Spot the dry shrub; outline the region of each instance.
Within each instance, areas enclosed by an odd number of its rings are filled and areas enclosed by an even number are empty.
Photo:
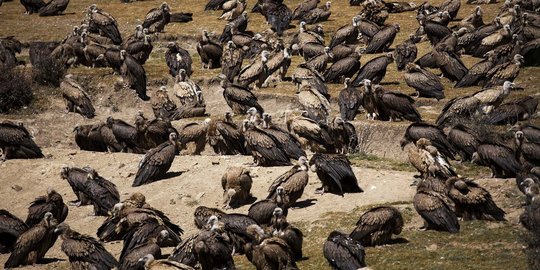
[[[4,67],[0,67],[0,113],[6,113],[20,108],[29,104],[33,97],[33,93],[31,81],[29,79],[23,71]]]
[[[50,57],[45,57],[33,64],[33,80],[38,83],[42,85],[48,85],[52,86],[59,87],[62,80],[66,73],[66,69],[64,65],[59,61]]]

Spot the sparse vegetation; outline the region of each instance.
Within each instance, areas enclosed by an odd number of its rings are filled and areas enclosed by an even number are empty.
[[[33,100],[33,94],[32,85],[25,72],[22,70],[0,67],[0,113],[7,113],[27,105]]]
[[[60,84],[62,79],[66,73],[66,69],[61,62],[57,61],[57,60],[50,57],[46,57],[33,64],[32,70],[33,80],[38,83],[42,85],[48,85],[57,87],[61,85]]]

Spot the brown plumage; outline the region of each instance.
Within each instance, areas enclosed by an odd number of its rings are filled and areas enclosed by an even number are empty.
[[[454,82],[458,82],[467,74],[468,70],[457,54],[455,54],[449,46],[440,42],[436,47],[433,52],[433,56],[435,60],[435,64],[439,67],[442,72],[443,76]]]
[[[88,27],[91,32],[99,33],[104,36],[111,39],[115,45],[120,45],[122,42],[121,34],[118,29],[118,24],[114,17],[104,11],[100,9],[94,4],[87,8],[86,17],[84,21],[88,23]]]
[[[443,231],[447,231],[451,233],[455,233],[459,232],[460,225],[459,227],[458,219],[454,211],[454,206],[452,201],[447,197],[445,188],[441,192],[435,185],[443,185],[439,179],[429,178],[428,179],[422,180],[418,186],[417,191],[413,199],[413,203],[416,210],[424,220],[424,229],[431,229]]]
[[[314,24],[320,22],[327,21],[328,19],[331,15],[332,14],[330,9],[331,7],[331,2],[327,1],[324,5],[311,10],[305,14],[304,13],[303,17],[300,19],[308,24]]]
[[[150,99],[146,94],[147,88],[147,78],[145,70],[143,66],[137,62],[135,58],[129,54],[124,50],[120,50],[120,58],[122,62],[120,69],[120,74],[123,80],[127,85],[130,88],[136,91],[137,95],[143,100],[146,101]]]
[[[329,48],[333,48],[338,45],[344,43],[349,44],[353,44],[357,42],[359,31],[358,27],[361,19],[358,16],[354,16],[351,24],[340,27],[335,33],[330,43]]]
[[[165,259],[156,260],[153,255],[149,254],[148,254],[143,257],[139,260],[143,263],[145,269],[152,270],[194,270],[194,268],[184,264],[169,260]]]
[[[72,189],[76,196],[77,200],[72,202],[77,206],[87,205],[90,204],[90,199],[86,197],[84,192],[87,184],[89,171],[87,167],[82,168],[70,167],[62,167],[60,175],[61,175],[62,179],[66,180]]]
[[[259,225],[266,225],[270,224],[273,217],[275,208],[280,207],[283,211],[283,215],[287,216],[288,210],[287,205],[289,204],[283,187],[277,187],[276,190],[276,195],[274,198],[262,200],[259,201],[250,206],[248,210],[248,216],[255,220]]]
[[[0,208],[0,254],[8,253],[12,251],[15,244],[20,235],[26,231],[28,227],[23,221],[6,210]]]
[[[507,81],[513,81],[519,74],[520,68],[523,63],[524,59],[520,54],[516,54],[512,61],[498,65],[489,70],[486,75],[490,80],[483,86],[486,88],[504,84]]]
[[[62,223],[66,218],[68,214],[68,209],[67,205],[63,201],[63,199],[61,195],[51,188],[49,188],[46,195],[37,197],[31,204],[28,208],[28,214],[27,218],[25,222],[28,226],[32,226],[41,222],[46,213],[51,213],[56,220]]]
[[[239,75],[244,57],[244,52],[241,48],[237,48],[233,41],[228,41],[227,45],[225,46],[221,60],[222,74],[224,74],[229,81],[233,81],[236,76]]]
[[[475,163],[479,165],[490,167],[492,173],[490,177],[507,178],[515,177],[519,171],[521,167],[521,165],[517,159],[513,149],[507,147],[502,145],[492,144],[480,144],[477,148],[477,150],[472,156],[471,162]]]
[[[61,247],[62,251],[68,256],[70,262],[71,268],[75,270],[92,269],[101,269],[105,270],[114,268],[118,263],[114,257],[105,249],[102,243],[90,236],[81,234],[70,229],[68,225],[64,223],[60,223],[54,231],[56,233],[60,233],[61,237],[63,241]]]
[[[406,74],[404,75],[405,81],[408,85],[416,90],[417,96],[422,97],[431,98],[435,98],[439,100],[444,98],[444,87],[441,82],[439,77],[415,64],[411,63],[406,65]]]
[[[263,113],[263,119],[262,127],[264,131],[271,135],[282,145],[285,152],[287,156],[291,159],[298,159],[303,156],[307,155],[301,147],[301,144],[296,137],[295,138],[292,134],[276,125],[272,121],[272,116],[267,113]]]
[[[300,19],[310,11],[316,8],[318,3],[321,1],[319,0],[305,0],[299,4],[293,12],[292,17],[293,20],[298,20]]]
[[[62,89],[62,94],[66,102],[66,107],[67,111],[71,112],[75,112],[80,114],[90,119],[95,116],[95,110],[90,99],[90,97],[82,87],[81,85],[76,82],[73,78],[71,74],[67,74],[65,79],[60,86],[61,91]]]
[[[358,186],[358,181],[351,167],[351,164],[345,155],[335,154],[324,154],[316,153],[311,159],[309,163],[312,171],[316,172],[318,177],[322,183],[322,187],[316,190],[320,194],[327,192],[338,194],[343,196],[344,193],[359,193],[364,191]]]
[[[535,164],[540,164],[540,144],[532,142],[526,139],[524,133],[520,131],[515,132],[516,150],[516,157],[522,164],[526,163]]]
[[[268,237],[259,225],[252,225],[247,228],[247,233],[254,239],[254,243],[252,244],[250,253],[251,261],[256,267],[258,269],[298,269],[295,262],[293,252],[286,242],[280,238],[276,237]]]
[[[366,267],[364,247],[358,242],[354,240],[342,233],[337,231],[331,231],[323,246],[323,253],[328,262],[333,269],[360,269]]]
[[[269,60],[270,53],[267,51],[262,51],[259,58],[257,58],[248,65],[241,70],[238,76],[237,81],[239,84],[246,87],[255,82],[256,82],[255,87],[257,88],[261,88],[263,84],[266,80],[270,74],[269,73],[269,69],[267,65]]]
[[[161,144],[167,141],[169,133],[177,133],[177,131],[172,125],[169,119],[156,118],[152,120],[146,119],[142,111],[138,111],[135,122],[135,126],[139,134],[138,138],[140,146],[145,149],[150,149],[156,147]]]
[[[8,159],[19,158],[40,158],[44,156],[40,148],[34,141],[31,134],[24,126],[22,122],[15,123],[10,121],[0,122],[0,150],[2,150],[0,156],[0,161],[4,161]]]
[[[453,127],[452,127],[448,134],[448,140],[456,149],[461,159],[465,161],[470,161],[474,152],[476,152],[478,146],[480,145],[481,141],[478,135],[473,129],[468,127],[464,125],[459,124]]]
[[[299,260],[303,258],[302,252],[303,240],[303,233],[296,227],[287,222],[286,218],[283,214],[283,210],[280,208],[275,208],[273,212],[273,216],[271,222],[272,235],[276,237],[280,238],[286,242],[290,248],[293,254],[295,260]]]
[[[141,258],[149,254],[153,256],[158,258],[162,257],[161,249],[161,245],[164,245],[169,236],[168,230],[162,230],[157,237],[152,237],[148,239],[144,242],[137,245],[127,252],[124,256],[120,258],[120,264],[118,268],[119,270],[140,269],[144,269],[144,262],[140,261]]]
[[[317,149],[321,151],[328,152],[334,152],[335,150],[334,141],[330,134],[329,130],[327,126],[323,126],[319,124],[315,121],[307,117],[307,113],[303,114],[305,115],[295,117],[287,121],[287,127],[290,132],[299,138],[300,142],[307,146],[308,144],[312,150]]]
[[[257,109],[260,113],[264,112],[263,108],[259,105],[257,97],[254,95],[248,87],[243,86],[231,83],[231,82],[226,79],[222,80],[220,85],[223,89],[223,96],[227,104],[232,110],[236,114],[245,115],[249,109],[253,107]]]
[[[393,234],[399,235],[403,228],[404,223],[403,218],[399,210],[393,207],[376,207],[363,214],[356,224],[356,228],[350,233],[349,237],[365,246],[371,246],[382,245],[390,243]]]
[[[189,266],[194,267],[197,265],[198,261],[194,248],[195,241],[198,237],[198,233],[193,234],[188,237],[184,238],[183,237],[183,241],[175,247],[168,258],[169,260],[185,264]]]
[[[340,82],[344,81],[344,78],[352,78],[355,73],[360,69],[360,60],[361,56],[358,52],[354,52],[347,57],[339,60],[334,63],[326,70],[324,74],[324,78],[325,82],[330,83]]]
[[[194,222],[197,228],[201,229],[207,224],[208,220],[211,216],[215,216],[219,218],[220,218],[226,214],[221,210],[216,208],[211,208],[203,206],[200,206],[195,209],[194,214]]]
[[[47,252],[54,244],[58,236],[53,232],[58,224],[52,213],[48,212],[43,215],[41,220],[29,229],[20,235],[15,244],[11,254],[4,265],[5,268],[12,268],[27,265],[34,265],[45,256]]]
[[[223,197],[224,203],[223,207],[226,209],[229,209],[233,207],[237,207],[247,203],[249,198],[252,197],[250,193],[253,180],[251,179],[250,172],[248,169],[240,167],[229,167],[226,172],[222,177],[221,182],[224,192]]]
[[[307,81],[303,81],[300,86],[299,93],[298,91],[297,97],[302,109],[308,113],[308,117],[318,122],[326,123],[330,112],[330,103],[328,99]]]
[[[309,177],[308,174],[308,162],[306,157],[300,157],[297,164],[276,179],[274,181],[268,189],[268,194],[267,199],[275,199],[277,195],[277,191],[278,187],[283,188],[284,194],[287,198],[286,208],[291,207],[297,200],[301,198],[305,188],[307,186]]]
[[[363,101],[363,94],[359,90],[351,85],[350,78],[345,78],[345,87],[340,92],[338,98],[338,103],[339,105],[341,118],[347,121],[351,121],[354,120]]]
[[[165,87],[160,87],[154,94],[152,101],[152,109],[156,118],[169,119],[177,112],[177,107],[175,103],[171,100]]]
[[[384,111],[384,114],[389,116],[390,121],[394,121],[398,120],[405,119],[412,122],[418,122],[422,121],[421,116],[414,105],[415,101],[409,96],[399,92],[389,91],[385,89],[379,85],[374,85],[374,100],[378,109]]]
[[[90,202],[94,208],[94,214],[97,216],[107,216],[112,209],[119,201],[120,196],[118,191],[116,185],[110,181],[102,177],[92,168],[87,167],[84,169],[88,172],[87,179],[83,192],[85,196]]]
[[[232,120],[232,115],[230,112],[226,112],[223,120],[212,120],[209,125],[207,135],[207,142],[213,149],[216,154],[227,155],[242,154],[246,154],[245,143],[244,136],[241,131],[238,127]]]
[[[108,117],[105,122],[107,129],[105,130],[101,130],[102,137],[104,137],[107,144],[116,146],[117,143],[121,148],[116,150],[118,150],[123,152],[138,153],[140,154],[146,151],[140,147],[139,133],[136,128],[131,125],[120,119],[115,119],[111,117]]]
[[[196,239],[194,245],[194,249],[202,269],[235,269],[234,262],[232,257],[233,247],[223,235],[211,229],[212,230],[202,230]]]
[[[187,148],[187,153],[191,155],[200,155],[202,151],[204,151],[206,143],[206,136],[210,119],[207,119],[201,123],[194,122],[186,124],[179,130],[179,134],[178,139],[180,146],[180,150]]]
[[[148,29],[148,33],[163,32],[164,28],[170,21],[170,8],[168,4],[164,2],[159,7],[151,9],[146,15],[143,23],[141,27]]]
[[[504,218],[505,212],[497,206],[493,200],[490,193],[485,189],[471,180],[463,178],[453,177],[446,180],[446,184],[448,189],[448,195],[455,203],[455,207],[456,215],[463,218],[463,220],[480,220],[503,221],[507,220]]]
[[[272,135],[262,129],[255,126],[255,124],[245,120],[243,123],[243,132],[246,142],[246,146],[253,158],[255,163],[259,166],[285,166],[290,165],[290,161],[281,143]]]
[[[204,68],[211,69],[220,67],[222,54],[222,46],[210,40],[210,39],[206,30],[202,32],[202,38],[197,45],[197,51],[201,58],[202,63]]]
[[[178,149],[177,137],[176,133],[171,133],[168,141],[148,151],[144,156],[139,164],[139,168],[132,186],[138,186],[151,183],[163,177],[167,172],[171,166]]]
[[[366,49],[366,53],[380,53],[388,50],[392,44],[397,34],[400,30],[399,24],[393,24],[382,29],[374,35],[371,41]]]
[[[39,9],[39,16],[53,16],[58,15],[63,13],[67,7],[70,1],[68,0],[54,0],[52,1],[51,1],[45,6]]]

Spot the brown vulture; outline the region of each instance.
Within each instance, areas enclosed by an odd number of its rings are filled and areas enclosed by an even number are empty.
[[[55,219],[59,222],[63,222],[66,218],[68,214],[68,209],[67,205],[63,201],[63,199],[61,195],[51,188],[49,188],[46,195],[37,197],[31,204],[28,208],[28,215],[25,223],[30,227],[41,222],[46,213],[51,213]]]
[[[148,254],[138,260],[143,263],[144,267],[144,269],[153,270],[151,269],[158,270],[192,270],[196,269],[187,265],[173,261],[165,259],[156,260],[154,256],[152,254]]]
[[[377,119],[383,121],[389,121],[390,117],[388,114],[387,110],[383,107],[381,103],[377,103],[375,95],[374,88],[370,80],[366,79],[362,83],[364,87],[362,94],[363,94],[362,105],[366,112],[366,118],[369,120],[373,120]]]
[[[505,98],[509,95],[512,90],[518,90],[515,84],[509,81],[505,81],[501,86],[496,86],[482,90],[473,94],[473,98],[474,97],[480,100],[481,104],[480,108],[484,114],[488,114],[495,108],[502,104]]]
[[[361,67],[357,76],[353,81],[353,86],[359,86],[363,80],[367,79],[372,81],[373,84],[377,84],[381,82],[384,77],[386,73],[387,66],[394,61],[393,53],[387,53],[386,55],[380,56],[373,59],[369,61]]]
[[[162,32],[165,26],[169,23],[171,18],[170,9],[169,5],[164,1],[158,8],[154,8],[149,11],[148,12],[145,17],[142,27],[148,29],[148,32],[151,33]]]
[[[201,230],[194,243],[194,249],[202,269],[235,269],[234,262],[232,255],[234,248],[223,235],[211,229],[212,230]]]
[[[246,87],[255,82],[255,88],[261,88],[266,80],[270,76],[268,64],[270,53],[265,50],[260,53],[260,58],[254,60],[248,65],[241,70],[238,76],[237,80],[238,84]]]
[[[201,91],[200,87],[193,80],[189,79],[185,70],[184,69],[180,69],[175,81],[173,88],[174,94],[179,100],[181,105],[191,104],[195,102],[197,98],[197,93]]]
[[[188,51],[182,48],[177,44],[173,42],[169,42],[167,45],[167,50],[165,53],[165,57],[167,65],[169,68],[169,74],[176,78],[180,70],[184,69],[189,77],[192,73],[192,59]]]
[[[177,133],[177,130],[173,127],[171,123],[168,119],[156,118],[152,120],[146,119],[142,111],[138,111],[135,122],[135,128],[137,129],[139,142],[142,148],[146,149],[150,149],[156,147],[164,142],[168,141],[168,135],[171,133]]]
[[[321,93],[310,83],[304,80],[300,85],[297,95],[298,101],[302,110],[306,112],[309,118],[314,120],[320,123],[326,123],[331,109],[329,100]]]
[[[52,0],[45,6],[39,9],[39,16],[55,16],[63,13],[66,9],[70,1],[68,0]]]
[[[21,3],[24,7],[26,11],[24,13],[29,15],[34,13],[38,13],[40,9],[46,6],[47,4],[42,0],[22,0]]]
[[[223,120],[212,121],[208,127],[207,140],[208,144],[213,147],[215,153],[218,154],[224,155],[247,154],[245,147],[245,141],[244,136],[238,126],[233,122],[232,118],[232,114],[230,112],[226,112]]]
[[[299,229],[287,222],[286,218],[283,214],[283,210],[279,207],[274,209],[272,218],[271,223],[271,227],[273,236],[280,238],[286,242],[290,248],[293,254],[295,260],[299,260],[303,258],[302,252],[303,238],[303,234],[300,229]]]
[[[505,212],[496,205],[488,191],[473,181],[465,178],[452,177],[446,180],[446,184],[448,189],[448,196],[455,202],[455,207],[456,215],[464,220],[480,220],[501,221],[505,221]]]
[[[436,64],[442,72],[443,76],[454,82],[458,82],[467,74],[468,70],[458,55],[453,52],[447,45],[443,44],[439,44],[433,52],[433,56]]]
[[[356,223],[356,227],[349,236],[352,239],[359,242],[365,246],[374,246],[387,244],[391,242],[393,234],[399,235],[403,228],[404,223],[403,218],[399,210],[393,207],[387,207],[383,206],[371,209],[363,214]]]
[[[107,216],[112,209],[119,201],[120,196],[118,191],[116,185],[108,180],[102,177],[92,168],[88,167],[84,168],[87,172],[87,179],[84,183],[84,187],[82,192],[87,200],[93,205],[94,209],[94,214],[97,216]]]
[[[193,234],[188,237],[184,238],[183,237],[183,241],[175,247],[168,258],[168,260],[178,262],[189,266],[194,267],[198,264],[198,260],[194,248],[195,241],[198,237],[198,233]],[[118,269],[121,270],[123,269]]]
[[[424,31],[432,46],[436,45],[443,39],[447,36],[452,34],[452,31],[445,25],[439,22],[427,20],[424,19],[419,21],[421,27]]]
[[[425,138],[429,140],[434,147],[444,156],[453,160],[455,159],[456,150],[448,140],[442,129],[430,124],[426,123],[412,123],[406,130],[404,136],[400,141],[402,149],[409,143],[414,143],[421,138]]]
[[[359,34],[359,25],[361,20],[359,16],[352,17],[352,23],[341,27],[336,31],[330,42],[329,48],[333,48],[343,43],[350,44],[358,43],[357,42]]]
[[[381,29],[373,36],[366,49],[366,53],[371,54],[376,53],[380,53],[388,50],[392,44],[397,34],[400,30],[399,24],[394,24]]]
[[[75,112],[80,114],[87,118],[92,119],[95,115],[95,110],[92,104],[90,97],[80,84],[74,79],[72,74],[68,74],[59,86],[62,92],[62,95],[66,103],[66,110],[69,112]]]
[[[223,198],[223,208],[228,209],[246,204],[251,197],[251,188],[253,181],[250,175],[250,171],[248,169],[241,167],[229,167],[221,179],[221,183],[224,191]]]
[[[302,143],[304,147],[309,146],[313,150],[321,151],[326,152],[335,152],[334,140],[331,135],[331,130],[327,125],[322,123],[318,123],[310,118],[306,117],[308,116],[307,112],[303,112],[301,116],[295,117],[287,121],[287,127],[289,131],[292,134],[298,137],[300,142]]]
[[[350,161],[348,160],[346,156],[338,154],[324,154],[316,153],[311,159],[309,163],[312,171],[316,172],[318,177],[322,183],[322,188],[317,189],[317,193],[323,194],[323,193],[328,192],[344,196],[342,195],[345,193],[358,193],[363,191],[358,185],[357,178],[352,170]]]
[[[31,134],[24,126],[22,122],[15,122],[7,121],[0,122],[0,161],[4,161],[8,159],[21,158],[25,159],[42,158],[43,154],[39,146],[34,141]]]
[[[540,144],[528,141],[525,137],[524,132],[520,131],[515,132],[516,150],[516,159],[523,164],[527,162],[534,165],[536,164],[540,164]]]
[[[440,192],[433,187],[431,182],[436,181],[440,181],[439,179],[430,178],[422,180],[418,186],[413,200],[413,204],[417,212],[424,220],[424,226],[421,228],[428,230],[430,229],[455,233],[459,232],[460,227],[459,224],[458,219],[454,211],[454,205],[450,198],[445,194]]]
[[[267,225],[271,223],[273,217],[274,209],[278,207],[282,209],[284,215],[286,216],[288,212],[288,208],[287,205],[289,205],[287,194],[285,194],[284,188],[279,185],[276,189],[275,195],[268,199],[261,200],[251,205],[248,211],[248,216],[254,220],[260,225]]]
[[[208,117],[202,123],[192,122],[185,125],[179,130],[178,143],[179,141],[179,150],[187,149],[186,154],[193,155],[200,155],[203,150],[205,149],[207,132],[211,121]]]
[[[277,190],[279,187],[283,188],[284,196],[288,199],[284,200],[286,201],[285,208],[291,207],[294,203],[300,199],[308,182],[309,177],[308,174],[308,161],[306,157],[302,156],[298,160],[297,164],[276,179],[274,181],[268,189],[267,199],[276,199],[277,195]]]
[[[337,152],[341,154],[353,153],[357,151],[358,145],[358,136],[355,126],[349,122],[345,121],[340,117],[336,116],[331,124],[331,132],[334,139],[335,147]]]
[[[251,258],[251,262],[255,265],[257,269],[288,269],[293,270],[298,269],[294,257],[293,253],[287,242],[277,237],[268,237],[259,225],[249,225],[246,232],[254,239],[248,258]]]
[[[354,52],[347,57],[339,60],[334,63],[325,71],[323,75],[326,83],[334,83],[343,82],[345,78],[351,78],[360,68],[360,62],[361,54]]]
[[[472,66],[468,71],[454,86],[455,88],[459,88],[471,86],[479,85],[487,80],[486,76],[487,72],[493,68],[495,64],[495,59],[496,55],[488,54],[486,58]]]
[[[146,151],[140,147],[140,143],[139,134],[136,128],[122,120],[108,117],[105,123],[107,127],[112,133],[117,143],[121,146],[120,150],[123,152],[134,153],[138,153],[140,154]],[[111,134],[105,134],[105,136],[109,136]],[[102,132],[102,136],[104,135]]]
[[[374,85],[374,100],[378,109],[384,111],[384,115],[388,115],[390,121],[393,121],[401,119],[405,119],[412,122],[421,122],[422,120],[420,113],[417,110],[414,105],[415,101],[409,96],[399,92],[389,91],[385,89],[379,85]]]
[[[258,223],[255,220],[247,215],[234,213],[229,214],[224,214],[219,217],[215,216],[211,216],[208,221],[205,227],[220,233],[225,237],[228,238],[228,242],[234,246],[234,250],[235,254],[245,254],[245,253],[249,247],[249,245],[252,241],[246,233],[246,228],[249,226]]]
[[[241,70],[242,63],[244,59],[244,52],[241,48],[237,48],[233,41],[228,41],[223,51],[223,56],[222,54],[221,62],[222,72],[229,81],[233,81],[235,77],[239,75]]]
[[[282,145],[274,136],[265,131],[265,130],[255,126],[255,124],[245,120],[243,123],[243,131],[247,149],[253,157],[254,161],[257,166],[286,166],[291,164],[289,158]]]
[[[463,96],[454,98],[447,102],[444,106],[436,121],[436,124],[441,127],[446,126],[454,122],[459,122],[462,120],[468,119],[474,115],[480,108],[481,103],[480,99],[473,96]]]
[[[323,254],[333,270],[356,269],[361,269],[367,266],[365,262],[365,253],[364,248],[361,243],[354,240],[342,233],[337,231],[331,231],[323,246]]]
[[[0,254],[10,253],[13,249],[16,242],[20,235],[30,228],[20,219],[6,210],[0,208]]]
[[[444,179],[457,175],[454,168],[449,163],[445,156],[441,155],[436,147],[432,146],[431,141],[425,138],[421,138],[416,142],[416,146],[418,149],[423,166],[424,164],[423,171],[420,171],[424,176],[429,175],[435,176]]]
[[[306,155],[305,151],[303,150],[299,141],[292,134],[285,130],[272,123],[272,116],[267,113],[263,113],[263,120],[262,127],[264,131],[273,136],[281,143],[286,154],[290,159],[294,159],[296,160]]]
[[[512,125],[517,123],[519,121],[523,121],[527,120],[535,114],[538,103],[536,99],[530,96],[524,96],[506,102],[497,107],[487,115],[485,119],[484,118],[485,123],[493,125],[504,125],[508,124]]]
[[[271,30],[281,37],[284,31],[289,28],[292,17],[292,11],[284,3],[271,1],[264,1],[261,6],[261,13],[265,16],[266,20],[271,26]]]
[[[328,1],[322,7],[318,7],[314,9],[313,9],[302,16],[301,20],[307,23],[308,24],[314,24],[320,22],[327,21],[328,19],[331,15],[332,14],[330,9],[331,7],[331,3],[332,2]]]
[[[329,47],[324,47],[323,52],[306,60],[307,61],[299,66],[307,68],[312,71],[323,72],[327,69],[327,64],[333,60],[333,56]]]
[[[147,86],[146,87],[147,80],[146,73],[144,67],[140,64],[137,61],[133,56],[127,54],[126,50],[120,50],[120,58],[122,62],[120,69],[120,73],[124,81],[128,87],[135,90],[137,94],[141,99],[146,101],[150,99],[146,94]]]
[[[405,69],[406,65],[414,62],[417,56],[417,48],[414,41],[415,35],[411,34],[408,39],[404,42],[396,46],[396,48],[394,52],[394,56],[396,64],[398,71]]]
[[[411,87],[415,89],[417,96],[422,97],[431,98],[435,98],[438,100],[445,98],[444,91],[444,87],[441,82],[439,77],[427,70],[413,63],[406,64],[406,72],[404,76],[406,84]]]
[[[57,220],[53,216],[49,211],[43,215],[40,221],[21,234],[17,240],[9,257],[3,266],[8,269],[28,265],[34,265],[43,259],[48,250],[53,246],[57,238],[57,234],[55,233],[55,229],[58,224]]]
[[[484,86],[486,88],[492,87],[504,84],[507,81],[513,81],[519,74],[520,68],[523,63],[524,59],[520,54],[516,54],[513,59],[513,60],[496,66],[491,69],[487,72],[486,77],[490,79],[487,82]]]
[[[526,139],[530,142],[535,143],[539,143],[540,145],[540,127],[531,124],[521,123],[517,123],[517,124],[513,126],[510,130],[515,132],[519,131],[523,132],[524,135]]]
[[[88,179],[89,171],[89,167],[80,168],[72,167],[62,167],[60,175],[61,175],[62,179],[66,180],[72,189],[77,198],[77,201],[70,202],[77,206],[89,205],[91,203],[90,199],[86,197],[85,191]]]
[[[141,258],[149,254],[155,257],[162,257],[161,248],[169,236],[168,230],[162,230],[157,237],[152,237],[148,239],[144,242],[139,244],[134,247],[122,257],[120,258],[119,263],[120,264],[118,268],[119,270],[144,269],[144,263],[140,261]]]
[[[102,269],[104,270],[113,269],[118,263],[114,257],[105,248],[101,242],[88,235],[84,235],[70,229],[68,225],[64,223],[60,223],[53,232],[61,234],[62,244],[61,249],[69,258],[71,269]]]
[[[504,45],[512,41],[512,31],[509,25],[504,25],[503,27],[480,40],[479,43],[480,43],[475,49],[472,55],[476,57],[481,57],[487,52],[495,49],[499,46]]]
[[[151,183],[164,177],[171,166],[176,154],[178,150],[177,134],[172,132],[169,136],[169,141],[163,143],[155,148],[149,150],[144,156],[139,164],[137,173],[134,181],[132,185],[134,187]]]
[[[351,85],[350,78],[345,78],[345,87],[340,92],[338,98],[338,103],[339,105],[341,118],[347,121],[353,121],[357,114],[358,114],[358,110],[362,104],[363,100],[363,95],[358,89]]]
[[[106,143],[100,131],[100,126],[103,126],[103,124],[96,125],[79,125],[74,128],[73,132],[75,132],[75,141],[78,147],[82,150],[89,151],[104,152],[108,151]]]
[[[222,43],[226,43],[230,41],[232,41],[234,35],[239,34],[243,36],[245,35],[242,34],[245,34],[247,28],[248,22],[248,14],[245,10],[242,14],[225,25],[219,40]],[[249,35],[247,35],[244,37],[249,37]],[[236,45],[234,41],[233,44],[235,44]]]
[[[303,18],[307,13],[316,8],[320,0],[305,0],[299,4],[298,5],[293,12],[292,16],[292,20],[299,20]]]
[[[283,44],[276,44],[276,48],[266,64],[267,69],[266,73],[270,76],[277,72],[275,76],[278,81],[284,81],[289,68],[291,64],[291,58],[292,56],[288,48],[283,48]],[[265,79],[265,82],[263,82],[263,86],[267,87],[269,83]]]
[[[245,115],[249,109],[253,107],[257,109],[257,111],[263,113],[264,109],[259,105],[257,98],[251,91],[248,87],[246,87],[232,83],[226,79],[221,80],[221,86],[223,90],[223,96],[227,104],[232,110],[236,114]]]
[[[115,45],[121,45],[122,41],[121,35],[118,29],[118,24],[114,17],[100,9],[94,4],[88,7],[85,20],[88,24],[88,28],[90,32],[97,33],[111,39]]]
[[[220,218],[225,215],[226,215],[226,213],[219,209],[215,208],[211,208],[203,206],[200,206],[195,209],[194,214],[194,222],[197,228],[201,229],[207,225],[210,217],[213,216]]]
[[[123,45],[122,48],[126,50],[128,54],[132,56],[136,59],[138,63],[142,65],[145,64],[149,57],[153,49],[152,39],[151,39],[150,35],[145,35],[142,40],[136,40]]]
[[[453,145],[460,157],[461,161],[470,161],[473,154],[477,151],[477,147],[480,145],[481,141],[477,134],[473,129],[462,124],[459,124],[452,127],[449,132],[447,137],[449,142]]]
[[[210,69],[219,68],[221,63],[222,51],[223,51],[221,45],[211,41],[206,30],[202,31],[202,39],[198,42],[197,47],[197,51],[201,59],[202,64],[204,69]]]
[[[511,178],[516,176],[520,169],[521,165],[517,159],[513,150],[512,149],[502,145],[492,144],[481,144],[477,147],[477,151],[472,155],[472,162],[482,166],[486,166],[490,167],[492,173],[491,177],[502,178]]]
[[[175,119],[174,117],[178,110],[176,105],[170,98],[167,91],[167,87],[160,87],[155,93],[152,100],[152,109],[156,118],[167,119]]]

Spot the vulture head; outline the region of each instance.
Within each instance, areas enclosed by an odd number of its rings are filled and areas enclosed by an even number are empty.
[[[175,42],[168,42],[166,47],[169,49],[176,48],[176,46]]]
[[[361,21],[361,17],[359,16],[354,16],[352,19],[352,24],[354,27],[358,27],[360,25]]]
[[[252,107],[247,110],[247,114],[251,116],[255,116],[258,112],[256,108],[254,107]]]
[[[283,216],[283,209],[279,207],[276,207],[273,211],[273,216],[279,217]]]
[[[510,91],[516,88],[515,85],[515,83],[509,81],[505,81],[503,84],[502,90],[503,90],[504,95],[508,95]]]
[[[135,29],[137,30],[135,31],[142,31],[143,27],[143,26],[139,24],[140,25],[136,25]]]
[[[515,137],[516,143],[520,147],[524,140],[525,139],[524,134],[522,131],[518,131],[515,133]]]
[[[232,40],[230,41],[228,41],[227,44],[227,48],[231,49],[235,49],[236,47],[236,46]]]
[[[387,52],[385,56],[388,57],[386,58],[390,60],[390,62],[393,62],[394,60],[394,56],[392,52],[388,52],[388,54]]]
[[[330,10],[331,6],[331,1],[327,1],[325,4],[326,9],[327,11]]]
[[[224,117],[224,121],[230,123],[232,123],[233,122],[232,117],[234,115],[230,112],[225,112]]]
[[[146,202],[145,201],[145,195],[139,192],[134,192],[129,198],[130,201],[138,207],[143,207]]]
[[[233,198],[236,194],[236,190],[234,189],[229,189],[224,192],[224,202],[223,209],[231,209],[231,202]]]
[[[162,243],[166,242],[169,238],[169,232],[166,230],[161,230],[157,238],[157,243]]]
[[[479,164],[480,160],[479,154],[476,152],[475,151],[471,157],[471,163],[475,164]]]
[[[61,235],[65,235],[64,234],[70,231],[70,228],[68,224],[65,223],[61,223],[55,228],[54,233]]]
[[[87,179],[90,180],[94,180],[98,179],[99,175],[98,176],[97,170],[96,172],[93,168],[89,167],[85,167],[84,169],[87,173]]]
[[[246,229],[246,233],[256,240],[260,242],[265,237],[265,233],[263,229],[258,225],[256,224],[251,224],[253,225],[249,225]]]
[[[45,224],[48,228],[56,224],[54,220],[53,215],[51,212],[46,212],[44,215],[44,216],[43,220]]]
[[[60,174],[62,178],[63,179],[67,180],[68,178],[68,174],[70,170],[71,169],[67,166],[65,165],[63,166],[62,166]]]
[[[349,88],[351,85],[351,78],[348,78],[348,77],[344,79],[344,84],[345,88]]]
[[[242,124],[242,128],[243,132],[245,132],[252,126],[249,121],[250,120],[244,119],[246,120],[243,120]]]
[[[524,57],[522,55],[518,54],[517,54],[515,55],[514,56],[514,62],[519,66],[523,64],[524,62]]]
[[[522,187],[529,188],[535,184],[534,180],[531,178],[526,178],[521,184]]]
[[[306,26],[306,22],[305,21],[301,21],[299,25],[299,30],[301,33],[306,31],[306,27],[304,26]]]
[[[419,138],[421,139],[417,140],[416,145],[419,149],[425,149],[426,147],[431,145],[431,143],[429,139],[423,138]]]
[[[184,82],[184,80],[185,82],[187,78],[187,74],[185,69],[180,69],[179,73],[178,74],[178,81]]]
[[[364,88],[364,93],[369,94],[371,94],[372,90],[372,87],[371,80],[367,79],[365,79],[361,82],[363,82]]]
[[[125,60],[126,54],[127,54],[126,50],[121,50],[120,53],[120,58],[121,60]]]
[[[393,27],[397,33],[398,32],[400,31],[400,25],[396,23],[397,24],[393,24]]]
[[[161,5],[162,10],[164,11],[168,11],[170,10],[169,5],[165,2],[164,1]]]
[[[96,62],[102,61],[105,60],[105,55],[103,54],[99,54],[96,58]]]
[[[301,156],[298,160],[297,164],[301,167],[303,171],[307,170],[308,164],[308,160],[305,156]]]
[[[144,262],[145,268],[146,269],[150,269],[149,267],[155,260],[154,256],[152,254],[148,254],[138,260],[140,262]]]
[[[174,133],[170,133],[169,136],[169,140],[172,144],[176,145],[177,143],[178,136],[177,134],[173,132]]]
[[[262,63],[266,63],[268,60],[269,55],[270,57],[270,53],[268,51],[264,50],[265,51],[262,51],[261,55],[261,59]]]
[[[144,37],[144,45],[148,45],[147,46],[151,44],[151,39],[150,35],[145,34]]]

